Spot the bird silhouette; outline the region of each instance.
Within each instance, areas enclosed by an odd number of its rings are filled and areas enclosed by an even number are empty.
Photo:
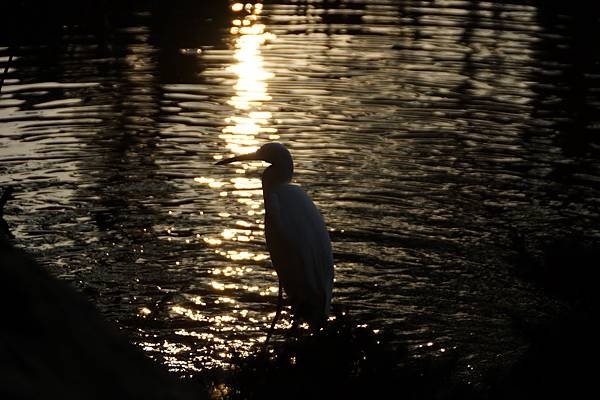
[[[309,323],[312,328],[320,328],[325,322],[329,314],[332,295],[334,270],[330,238],[324,221],[316,206],[301,187],[291,183],[293,172],[293,160],[289,151],[281,143],[266,143],[255,152],[225,159],[215,163],[221,165],[240,161],[261,160],[271,164],[262,174],[262,184],[265,212],[265,237],[268,250],[279,280],[279,289],[277,310],[264,344],[268,343],[281,312],[282,304],[282,287],[286,294],[294,315],[294,324],[301,320]]]

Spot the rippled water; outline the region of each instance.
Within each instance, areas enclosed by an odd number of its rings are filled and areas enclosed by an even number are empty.
[[[16,198],[5,211],[19,245],[30,250],[59,277],[75,282],[109,319],[117,321],[144,349],[180,374],[227,363],[233,349],[246,354],[262,339],[275,310],[277,282],[264,245],[260,162],[225,168],[212,165],[221,157],[251,150],[275,139],[289,146],[296,161],[296,177],[318,204],[331,230],[336,266],[334,301],[361,323],[409,343],[413,355],[433,355],[452,350],[460,355],[465,372],[507,360],[525,340],[511,326],[515,318],[535,319],[556,305],[542,293],[515,276],[512,260],[519,241],[533,247],[558,237],[599,237],[600,181],[599,113],[600,73],[598,51],[582,49],[577,26],[584,14],[563,14],[527,3],[456,1],[290,1],[218,2],[208,8],[184,2],[178,10],[163,6],[99,10],[93,22],[65,19],[18,44],[8,36],[0,41],[1,70],[13,54],[0,96],[0,186],[15,186]]]

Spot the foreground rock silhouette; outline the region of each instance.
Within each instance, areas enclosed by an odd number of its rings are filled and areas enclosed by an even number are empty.
[[[142,351],[131,344],[112,327],[101,319],[96,309],[65,283],[53,278],[27,255],[9,244],[6,240],[0,237],[0,365],[0,399],[176,399],[203,398],[198,391],[192,395],[190,390],[145,356]]]

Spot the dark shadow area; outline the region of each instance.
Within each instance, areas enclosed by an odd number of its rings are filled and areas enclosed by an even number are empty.
[[[568,156],[578,156],[588,154],[595,149],[596,156],[600,142],[600,127],[597,122],[600,109],[600,95],[596,89],[600,83],[600,49],[596,46],[590,46],[590,42],[600,35],[600,17],[594,4],[588,3],[575,5],[560,1],[553,0],[548,2],[540,2],[538,16],[540,24],[554,34],[541,34],[543,40],[538,44],[540,81],[551,78],[552,85],[540,85],[537,89],[539,100],[538,112],[541,117],[551,116],[556,122],[555,128],[557,132],[556,142]],[[596,143],[596,147],[589,146]]]
[[[196,390],[192,398],[190,389],[186,388],[146,357],[142,351],[129,343],[111,326],[103,321],[96,310],[66,284],[56,280],[21,251],[15,249],[4,240],[0,240],[0,280],[2,284],[0,295],[2,322],[0,333],[0,397],[4,399],[93,399],[124,398],[165,399],[182,399],[201,398],[201,392]]]
[[[515,320],[515,329],[521,331],[530,344],[523,356],[515,362],[514,367],[507,371],[493,371],[489,378],[493,399],[570,398],[583,398],[594,389],[596,365],[599,354],[595,344],[598,334],[596,324],[598,309],[597,283],[599,278],[598,263],[600,256],[600,243],[581,236],[575,236],[554,239],[541,245],[528,242],[521,237],[515,239],[515,248],[519,249],[514,259],[515,273],[523,279],[530,282],[556,300],[557,312],[539,321]]]
[[[538,8],[537,20],[544,29],[536,46],[537,63],[534,78],[536,82],[532,116],[534,121],[544,121],[543,125],[534,123],[524,135],[524,144],[535,158],[530,161],[529,173],[542,195],[535,207],[551,205],[557,212],[552,228],[545,231],[532,231],[526,226],[518,227],[519,233],[514,235],[512,248],[517,251],[511,263],[515,268],[514,274],[530,283],[556,301],[558,312],[538,322],[516,320],[516,329],[521,330],[530,343],[528,350],[508,374],[499,373],[495,376],[496,398],[582,398],[593,389],[595,364],[598,358],[598,352],[593,344],[597,335],[596,323],[598,308],[597,284],[599,276],[600,244],[597,234],[599,208],[596,200],[598,192],[593,176],[600,149],[598,118],[600,99],[597,88],[600,83],[600,52],[597,46],[590,46],[590,39],[600,36],[600,17],[591,3],[579,4],[557,1],[534,2]],[[557,158],[549,157],[551,153],[560,154]]]
[[[227,2],[223,1],[198,2],[187,1],[174,5],[168,2],[157,2],[151,9],[152,17],[150,23],[152,34],[152,40],[159,50],[158,57],[158,74],[162,82],[177,83],[193,83],[199,81],[204,65],[198,60],[203,47],[210,43],[209,47],[221,48],[227,45],[222,40],[222,27],[227,26],[232,18],[232,14]]]
[[[568,237],[557,237],[545,243],[537,244],[528,242],[523,238],[515,238],[518,251],[515,262],[516,274],[525,279],[535,284],[556,299],[563,301],[580,310],[598,309],[597,284],[600,274],[596,263],[600,260],[600,244],[597,240],[589,239],[582,235],[575,235]]]
[[[404,345],[392,345],[393,339],[385,332],[374,333],[371,329],[357,326],[357,321],[346,313],[340,314],[319,333],[280,331],[275,336],[276,341],[267,354],[260,353],[244,358],[234,356],[232,370],[210,370],[196,376],[193,380],[205,387],[217,398],[236,399],[354,399],[377,398],[429,399],[474,399],[482,396],[475,388],[460,381],[455,375],[457,356],[451,353],[434,359],[420,359],[410,358]]]
[[[6,188],[4,188],[0,197],[0,240],[6,240],[13,239],[14,235],[11,233],[10,228],[8,224],[4,219],[4,208],[6,204],[12,197],[13,190],[11,186]]]
[[[105,0],[90,2],[82,2],[74,0],[60,0],[49,3],[27,0],[6,2],[2,4],[2,13],[6,18],[0,26],[0,37],[10,37],[13,45],[23,45],[42,44],[52,42],[60,42],[63,26],[80,26],[94,33],[100,38],[111,36],[111,28],[127,19],[133,12],[139,10],[141,6],[139,2],[130,0],[115,2]],[[217,21],[226,17],[228,6],[227,1],[211,1],[199,3],[191,0],[178,0],[166,3],[158,0],[151,0],[143,3],[143,8],[151,10],[156,24],[171,32],[165,38],[179,38],[178,42],[188,41],[188,47],[193,47],[194,37],[197,33],[196,29],[206,25],[206,15],[212,21]]]

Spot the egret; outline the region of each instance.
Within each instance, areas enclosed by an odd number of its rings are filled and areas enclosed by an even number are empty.
[[[301,187],[291,183],[293,172],[293,160],[289,151],[281,143],[267,143],[260,147],[256,152],[237,156],[219,161],[216,166],[240,161],[261,160],[271,164],[264,171],[261,177],[265,211],[265,232],[266,244],[279,281],[279,288],[277,310],[265,342],[266,346],[281,312],[282,304],[282,287],[285,292],[294,314],[294,322],[301,320],[308,322],[311,327],[322,327],[329,313],[333,286],[333,259],[330,240],[324,220],[314,203]]]

